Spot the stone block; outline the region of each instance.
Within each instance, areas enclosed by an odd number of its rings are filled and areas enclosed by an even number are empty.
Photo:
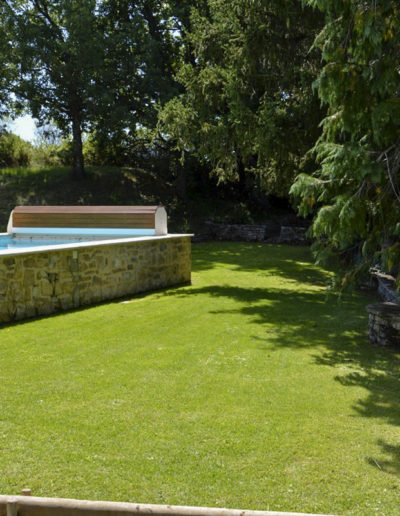
[[[24,305],[17,305],[15,312],[15,316],[14,316],[16,320],[20,320],[24,318],[26,315],[26,310]]]
[[[15,266],[16,260],[13,258],[5,258],[3,262],[5,267],[8,269],[11,267]]]
[[[78,260],[72,259],[71,259],[69,264],[69,268],[71,272],[78,272],[79,270],[79,265]]]
[[[368,305],[367,309],[369,316],[369,338],[372,342],[382,346],[390,346],[399,345],[400,341],[400,306],[391,302],[385,302]]]
[[[41,295],[47,297],[48,297],[52,296],[53,292],[53,287],[51,283],[47,280],[45,279],[41,280],[41,281],[39,286]]]
[[[23,284],[24,288],[26,288],[32,286],[35,282],[35,275],[36,277],[35,270],[33,269],[28,269],[24,271],[23,280]]]

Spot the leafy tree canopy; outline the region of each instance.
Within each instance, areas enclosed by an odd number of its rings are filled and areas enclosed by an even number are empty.
[[[9,38],[15,51],[14,62],[18,64],[18,77],[13,90],[21,106],[28,106],[31,113],[43,123],[54,121],[64,133],[72,135],[75,176],[83,175],[82,135],[84,131],[94,133],[100,144],[119,142],[129,135],[134,136],[140,127],[154,126],[157,116],[156,104],[170,98],[177,93],[176,84],[173,78],[175,57],[178,53],[178,45],[172,26],[172,13],[170,3],[159,0],[143,0],[133,3],[128,0],[4,0],[2,7],[2,24],[8,27]],[[7,53],[7,63],[12,62],[11,53]]]
[[[17,72],[15,53],[12,43],[12,36],[11,27],[6,16],[5,15],[8,9],[4,4],[0,3],[0,130],[4,129],[1,124],[1,120],[11,114],[10,108],[12,103],[12,96],[10,95],[12,91]]]
[[[319,59],[318,52],[308,52],[320,24],[320,15],[307,8],[303,12],[300,1],[294,0],[250,1],[237,0],[227,3],[221,0],[210,0],[192,11],[189,27],[190,31],[185,38],[185,53],[177,78],[184,88],[184,92],[169,102],[160,113],[160,131],[175,142],[178,149],[195,153],[212,168],[213,172],[222,180],[242,179],[245,173],[254,173],[266,191],[285,195],[294,177],[304,163],[303,157],[318,135],[318,123],[320,119],[319,103],[311,88],[311,83],[315,78]]]
[[[322,124],[323,132],[314,149],[320,164],[319,170],[313,175],[300,174],[292,188],[292,193],[299,197],[301,214],[315,213],[312,231],[317,240],[315,248],[319,259],[324,260],[333,255],[341,257],[348,270],[342,278],[343,286],[368,269],[371,264],[380,263],[389,271],[400,259],[400,27],[400,5],[399,1],[381,0],[370,2],[359,0],[310,0],[308,4],[325,12],[326,24],[316,40],[316,45],[322,49],[325,64],[316,84],[321,99],[328,108],[328,113]]]
[[[96,127],[99,137],[118,141],[123,140],[127,133],[135,135],[141,127],[154,127],[157,119],[157,104],[165,102],[177,93],[177,85],[173,77],[176,56],[179,52],[179,45],[174,35],[172,15],[169,3],[158,0],[142,0],[134,3],[127,0],[104,0],[99,3],[99,30],[106,35],[104,43],[104,68],[106,72],[101,81],[105,99],[104,107],[98,115]]]
[[[77,176],[83,174],[82,145],[82,131],[90,124],[91,116],[99,94],[98,82],[96,78],[101,68],[103,46],[100,33],[96,29],[96,0],[86,0],[82,2],[75,0],[32,0],[5,0],[4,14],[11,29],[11,37],[18,65],[18,79],[14,88],[14,92],[21,105],[27,105],[34,117],[43,123],[52,120],[66,133],[72,133],[74,144],[74,171]]]

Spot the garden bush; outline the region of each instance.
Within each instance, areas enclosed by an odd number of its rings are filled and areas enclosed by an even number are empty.
[[[21,166],[29,166],[31,163],[33,158],[34,150],[33,146],[18,136],[6,131],[0,135],[0,167]]]

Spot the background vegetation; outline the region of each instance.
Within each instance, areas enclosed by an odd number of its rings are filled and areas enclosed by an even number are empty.
[[[86,165],[132,167],[150,171],[161,181],[174,185],[176,197],[185,203],[190,192],[206,190],[217,197],[216,183],[237,182],[238,201],[259,209],[267,206],[266,200],[272,196],[289,200],[304,214],[315,218],[311,231],[319,261],[335,259],[345,270],[342,285],[349,284],[375,263],[396,274],[400,254],[400,149],[399,1],[386,0],[283,0],[233,0],[228,4],[220,0],[141,0],[134,2],[127,0],[6,0],[0,4],[0,114],[13,116],[28,111],[44,126],[54,125],[65,140],[33,151],[6,133],[1,138],[0,159],[3,166],[26,165],[37,160],[48,165],[71,164],[74,178],[84,178]]]

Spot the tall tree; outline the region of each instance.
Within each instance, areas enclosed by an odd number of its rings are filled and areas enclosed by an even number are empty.
[[[54,120],[59,127],[67,134],[72,134],[73,148],[73,172],[76,177],[82,176],[84,172],[82,149],[82,132],[88,127],[99,90],[96,78],[102,67],[103,58],[101,34],[97,31],[96,0],[35,0],[31,1],[5,0],[8,20],[13,26],[13,38],[19,61],[19,80],[15,92],[17,98],[26,103],[34,116],[43,122]]]
[[[7,9],[4,4],[0,4],[0,132],[5,129],[4,119],[10,114],[10,105],[12,102],[12,98],[11,94],[16,76],[15,53],[12,43],[12,35],[8,17],[6,15]]]
[[[316,214],[311,230],[316,240],[315,248],[320,261],[332,256],[341,257],[346,266],[341,280],[344,286],[369,269],[371,264],[381,263],[388,271],[398,266],[400,258],[400,12],[400,2],[390,0],[377,0],[370,2],[359,0],[310,0],[309,4],[325,12],[326,24],[315,43],[322,49],[325,65],[317,81],[319,96],[328,107],[328,115],[323,122],[323,132],[314,149],[320,162],[320,169],[313,175],[299,175],[291,191],[300,198],[300,212]]]
[[[127,0],[104,0],[98,3],[99,30],[106,35],[104,52],[105,56],[104,71],[101,80],[103,87],[103,107],[99,110],[95,128],[94,139],[97,143],[98,148],[109,154],[109,158],[117,161],[120,156],[127,157],[137,146],[142,144],[143,128],[153,129],[156,123],[158,106],[177,94],[178,88],[174,76],[175,69],[180,50],[179,43],[174,26],[173,14],[169,2],[158,0],[141,0],[134,2]]]
[[[8,41],[15,52],[15,57],[6,61],[17,63],[18,80],[12,89],[20,104],[26,106],[41,123],[55,122],[65,135],[73,136],[73,172],[76,177],[83,176],[82,133],[89,132],[106,159],[122,161],[133,150],[143,135],[143,128],[153,129],[157,121],[158,107],[178,93],[179,87],[174,77],[181,50],[180,32],[183,26],[179,16],[187,17],[190,1],[177,7],[176,2],[165,2],[161,0],[141,0],[134,2],[127,0],[4,0],[1,6],[5,21],[11,35]]]
[[[245,188],[247,174],[253,173],[266,191],[286,195],[294,177],[305,163],[303,156],[319,134],[318,124],[321,116],[318,99],[311,89],[311,84],[316,75],[319,57],[317,52],[310,52],[310,46],[320,26],[321,16],[307,8],[303,12],[300,1],[233,0],[229,5],[221,0],[208,0],[205,6],[193,10],[190,19],[190,31],[185,37],[185,47],[190,49],[176,77],[184,89],[184,93],[170,101],[160,113],[160,131],[171,139],[180,150],[193,152],[203,160],[221,180],[240,180]]]

